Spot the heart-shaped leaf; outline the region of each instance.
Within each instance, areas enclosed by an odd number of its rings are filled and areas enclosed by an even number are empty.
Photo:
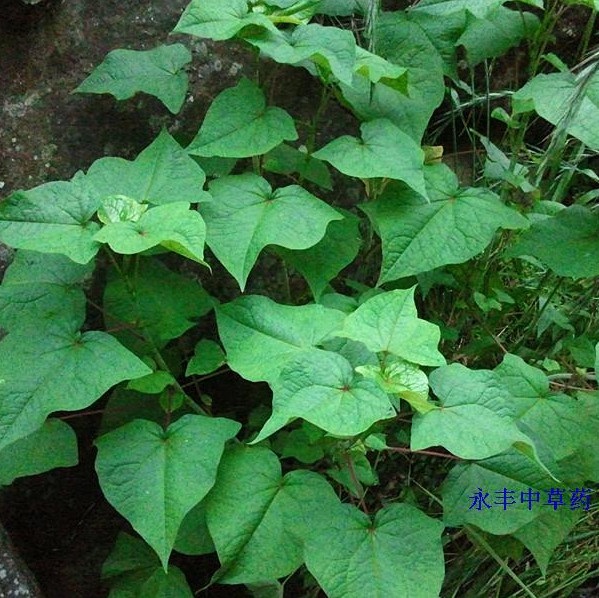
[[[200,37],[221,40],[230,39],[247,26],[256,26],[276,30],[272,22],[264,14],[251,12],[247,0],[192,0],[185,10],[172,33],[184,33]]]
[[[339,335],[364,343],[371,351],[391,353],[408,361],[422,365],[443,365],[446,359],[436,350],[440,339],[440,330],[436,325],[418,318],[417,310],[414,301],[414,288],[391,291],[374,296],[366,301],[354,312],[348,316]]]
[[[191,52],[183,45],[178,43],[168,46],[162,45],[150,50],[141,51],[122,49],[110,51],[104,60],[74,91],[80,93],[111,93],[118,101],[130,98],[138,92],[143,92],[157,97],[175,115],[182,107],[188,87],[188,77],[183,67],[191,62]]]
[[[412,450],[419,450],[434,446],[442,446],[454,454],[465,459],[484,459],[503,452],[516,443],[531,444],[531,440],[519,430],[515,422],[515,413],[511,396],[495,372],[484,370],[471,370],[460,364],[453,364],[436,370],[429,377],[431,387],[441,402],[440,409],[432,410],[424,414],[415,414],[413,421],[411,444]]]
[[[58,419],[48,419],[39,429],[0,450],[0,487],[4,485],[10,485],[14,479],[21,477],[40,474],[58,467],[70,467],[78,464],[78,457],[77,438],[74,431],[64,422]]]
[[[401,180],[419,193],[426,196],[426,192],[423,173],[424,154],[420,147],[407,135],[396,127],[390,120],[378,119],[361,125],[362,139],[349,136],[340,137],[313,154],[315,157],[329,162],[337,169],[347,175],[366,179],[379,177]]]
[[[158,555],[166,572],[170,553],[174,544],[180,524],[187,513],[204,498],[216,480],[216,473],[225,443],[239,431],[240,423],[221,418],[210,418],[198,415],[185,415],[169,426],[166,431],[157,424],[146,420],[135,420],[103,436],[96,441],[98,449],[96,469],[101,487],[107,499],[131,524]]]
[[[49,413],[56,411],[71,411],[86,408],[110,389],[119,382],[148,375],[152,371],[138,358],[127,350],[108,334],[96,331],[79,333],[79,322],[68,323],[58,320],[40,331],[34,322],[27,327],[19,327],[0,342],[0,449],[40,428]]]
[[[273,385],[273,413],[253,442],[260,442],[287,424],[291,420],[299,417],[336,436],[350,437],[362,433],[377,421],[394,417],[395,412],[385,392],[373,382],[355,373],[349,361],[337,353],[318,351],[310,351],[302,354],[285,365],[279,377]]]
[[[373,519],[353,506],[345,505],[343,509],[331,511],[325,525],[314,525],[314,531],[309,537],[305,551],[306,565],[329,598],[359,598],[379,596],[398,598],[408,596],[412,598],[436,598],[439,594],[444,576],[444,561],[441,537],[443,526],[441,522],[429,517],[411,505],[400,503],[386,506],[377,512]]]
[[[206,512],[208,527],[214,540],[222,567],[214,576],[214,581],[230,584],[250,583],[283,577],[295,571],[303,562],[302,542],[313,525],[339,508],[339,502],[333,490],[320,475],[306,471],[293,471],[282,477],[280,464],[275,454],[263,447],[250,448],[239,446],[226,452],[219,467],[217,482],[206,499]]]
[[[247,79],[242,79],[237,86],[227,89],[219,94],[209,108],[200,130],[187,149],[190,154],[210,157],[214,156],[234,158],[249,157],[266,153],[286,140],[294,140],[298,137],[292,117],[285,111],[277,107],[267,107],[264,93],[256,84]]]
[[[156,139],[138,155],[134,161],[113,157],[102,158],[94,162],[88,171],[85,180],[100,197],[107,197],[121,195],[141,203],[148,203],[158,205],[176,202],[196,203],[210,200],[210,196],[202,190],[206,178],[204,172],[198,165],[164,128]]]
[[[14,248],[61,254],[80,264],[87,264],[98,252],[100,245],[94,238],[99,226],[90,220],[98,208],[100,199],[88,186],[82,173],[77,173],[71,182],[61,181],[47,183],[26,191],[17,191],[0,203],[0,240]]]
[[[511,229],[527,228],[529,224],[526,218],[513,209],[503,204],[498,196],[488,189],[445,189],[446,198],[427,202],[411,193],[392,188],[375,202],[361,206],[375,225],[382,239],[383,259],[378,285],[387,282],[437,268],[444,265],[464,262],[478,254],[489,244],[498,228]]]
[[[56,254],[45,254],[23,250],[19,250],[11,264],[6,271],[0,289],[0,326],[6,330],[11,331],[35,321],[37,327],[54,326],[56,321],[77,321],[82,324],[85,316],[85,297],[82,287],[83,281],[93,273],[93,261],[86,265],[77,264],[64,256]]]
[[[256,175],[248,173],[242,175],[223,177],[212,182],[209,189],[215,201],[202,205],[201,212],[207,224],[207,243],[216,256],[236,279],[243,291],[249,274],[263,248],[271,244],[293,249],[306,249],[318,243],[323,237],[330,222],[344,218],[341,214],[299,186],[295,185],[273,190],[266,180]],[[235,230],[235,235],[231,235],[231,229]]]

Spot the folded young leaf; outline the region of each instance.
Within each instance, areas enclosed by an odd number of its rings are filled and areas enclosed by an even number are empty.
[[[187,201],[167,204],[153,208],[147,211],[136,221],[108,222],[94,237],[96,241],[107,243],[114,252],[128,255],[137,254],[160,245],[204,265],[203,254],[206,231],[205,223],[197,211],[191,210]]]

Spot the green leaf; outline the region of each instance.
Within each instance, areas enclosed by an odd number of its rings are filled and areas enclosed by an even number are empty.
[[[504,4],[508,0],[422,0],[411,10],[431,15],[445,15],[460,11],[467,10],[479,18],[483,18],[498,7]]]
[[[201,211],[207,226],[207,243],[218,259],[235,278],[243,292],[249,274],[263,248],[271,244],[293,249],[308,249],[322,239],[329,223],[344,218],[341,214],[299,186],[294,185],[274,190],[265,179],[254,174],[246,174],[224,177],[213,181],[209,189],[215,200],[202,206]],[[235,235],[230,235],[233,228]]]
[[[373,379],[383,391],[389,394],[396,394],[410,404],[415,411],[424,414],[437,407],[428,400],[428,379],[425,373],[417,366],[401,359],[387,357],[382,365],[357,366],[356,371],[368,378]]]
[[[165,412],[156,396],[143,394],[127,389],[122,385],[112,391],[103,411],[101,423],[98,436],[118,428],[136,419],[143,419],[162,424],[165,418]],[[191,409],[186,404],[172,416],[174,421],[179,414],[192,413]]]
[[[96,467],[101,488],[107,499],[157,553],[165,570],[181,523],[186,514],[205,496],[215,482],[217,467],[224,449],[224,444],[240,430],[240,423],[221,418],[210,418],[198,415],[186,415],[169,426],[166,431],[156,423],[143,420],[136,420],[103,436],[96,441],[98,451]]]
[[[160,394],[163,390],[169,386],[174,386],[176,382],[175,378],[168,372],[161,370],[157,370],[146,376],[130,381],[127,385],[127,389],[136,391],[147,394]]]
[[[522,542],[532,553],[543,575],[546,575],[550,559],[555,550],[566,538],[572,530],[580,516],[579,511],[573,511],[566,507],[562,507],[556,511],[552,509],[540,514],[536,519],[513,532],[513,536]]]
[[[196,319],[208,313],[213,307],[211,298],[197,282],[171,271],[159,261],[151,258],[142,258],[139,262],[137,273],[125,280],[113,270],[109,271],[108,283],[104,292],[104,304],[107,329],[116,328],[115,335],[122,343],[140,353],[149,351],[148,342],[140,340],[139,335],[149,338],[160,349],[170,340],[180,336],[194,325]]]
[[[142,203],[160,205],[177,202],[195,203],[210,200],[210,196],[202,190],[206,178],[202,169],[164,128],[153,142],[140,153],[135,160],[131,161],[116,157],[109,157],[96,160],[88,170],[85,180],[98,195],[104,198],[116,195],[122,195]]]
[[[570,448],[572,440],[575,444],[575,450],[569,455],[561,460],[559,464],[560,468],[559,472],[561,476],[575,481],[588,480],[599,482],[599,454],[596,449],[597,439],[599,432],[599,392],[587,393],[579,392],[577,396],[575,407],[571,406],[569,415],[574,411],[576,420],[562,423],[563,428],[570,428]],[[558,438],[554,438],[551,446],[554,450]],[[539,427],[545,424],[547,419],[538,422]],[[549,417],[549,423],[551,423],[551,417]]]
[[[102,578],[108,581],[111,587],[109,598],[139,598],[143,597],[162,598],[193,598],[193,594],[190,589],[182,572],[176,566],[170,566],[166,573],[152,550],[144,541],[121,532],[112,551],[105,562],[102,569]]]
[[[311,464],[322,459],[325,455],[325,451],[326,441],[323,441],[324,432],[305,422],[301,427],[288,432],[284,431],[279,433],[271,442],[272,448],[284,458],[293,458],[305,464]],[[308,431],[313,429],[315,433]]]
[[[118,101],[130,98],[140,91],[155,96],[174,114],[178,113],[184,102],[188,86],[188,77],[183,67],[192,61],[191,52],[180,43],[168,46],[162,45],[150,50],[141,51],[118,49],[109,52],[104,60],[74,91],[80,93],[111,93]]]
[[[408,86],[407,95],[381,82],[372,85],[370,81],[363,77],[355,77],[351,86],[341,84],[341,90],[344,98],[361,120],[388,119],[419,144],[435,109],[441,104],[445,93],[443,61],[437,50],[422,27],[416,23],[404,12],[397,11],[390,13],[381,12],[375,34],[377,54],[392,63],[408,69]]]
[[[215,40],[224,40],[233,37],[247,26],[256,26],[273,30],[277,30],[272,22],[263,14],[251,12],[247,0],[192,0],[185,10],[172,33],[184,33],[204,38],[209,38]]]
[[[549,381],[547,377],[541,370],[529,365],[521,358],[512,354],[506,354],[503,359],[502,363],[493,370],[500,376],[503,383],[512,396],[522,399],[536,399],[549,397]],[[524,407],[525,412],[529,407]]]
[[[539,25],[539,19],[533,13],[521,11],[511,10],[500,6],[487,13],[483,19],[468,14],[465,31],[457,41],[457,45],[465,47],[469,62],[473,66],[487,59],[501,56],[506,53],[508,49],[519,44],[523,38],[532,37]]]
[[[21,477],[40,474],[55,468],[76,466],[78,462],[77,438],[73,430],[65,423],[58,419],[48,419],[41,428],[3,448],[0,452],[0,487],[10,485],[14,479]]]
[[[265,296],[249,296],[239,297],[234,301],[216,308],[217,321],[219,334],[226,351],[230,367],[246,379],[252,381],[275,381],[285,363],[305,350],[314,348],[336,332],[342,325],[344,314],[336,310],[326,308],[320,305],[287,306],[278,304]]]
[[[484,177],[494,180],[503,180],[520,189],[526,193],[534,191],[536,188],[528,181],[529,173],[529,169],[521,164],[518,163],[512,164],[510,159],[495,145],[486,138],[481,136],[481,141],[486,151],[487,155],[485,160],[484,173]]]
[[[226,357],[221,348],[216,342],[206,339],[202,339],[196,344],[192,358],[188,361],[185,376],[199,375],[200,376],[214,372],[226,363]]]
[[[262,53],[279,63],[296,65],[309,59],[318,66],[330,72],[339,80],[347,84],[351,84],[356,60],[356,43],[352,32],[335,27],[325,27],[315,23],[306,25],[298,25],[289,32],[264,30],[255,35],[244,36],[245,40],[260,49]]]
[[[458,70],[458,61],[457,42],[466,27],[467,11],[454,12],[443,16],[443,18],[433,18],[425,13],[411,10],[407,14],[408,20],[417,26],[436,51],[442,60],[442,66],[444,74],[456,82],[460,81]]]
[[[545,492],[555,485],[555,481],[551,480],[533,459],[512,448],[503,454],[479,461],[467,463],[458,463],[450,472],[442,486],[442,491],[445,524],[451,527],[472,524],[487,532],[494,534],[510,534],[531,522],[547,510],[553,510],[551,506],[541,504],[546,498]],[[490,510],[483,506],[481,510],[470,508],[478,488],[490,494],[486,501],[491,505]],[[504,488],[512,491],[516,504],[508,505],[505,512],[501,504],[495,504],[495,500],[501,500],[501,494]],[[527,501],[521,502],[523,492],[525,496],[529,490],[540,491],[540,502],[532,504],[529,511]]]
[[[482,188],[446,189],[450,196],[428,203],[408,192],[388,191],[376,201],[361,206],[375,225],[382,239],[383,260],[378,285],[445,265],[465,262],[483,251],[493,238],[498,228],[510,229],[527,228],[528,220],[515,210],[503,204],[499,197],[490,190]]]
[[[82,323],[85,317],[85,296],[81,285],[93,272],[93,261],[86,265],[78,264],[61,255],[32,252],[19,250],[11,264],[6,271],[0,289],[0,327],[10,332],[22,326],[27,326],[34,322],[39,329],[46,326],[53,327],[59,321],[69,322],[75,320]]]
[[[206,510],[208,527],[214,540],[222,567],[212,580],[228,584],[253,583],[285,576],[295,571],[303,562],[302,542],[313,524],[329,516],[340,504],[333,490],[320,475],[306,471],[293,471],[282,477],[280,464],[275,454],[263,447],[250,448],[239,446],[226,452],[221,462],[216,483],[206,499]]]
[[[560,211],[557,215],[539,220],[534,221],[530,229],[523,234],[520,240],[507,250],[505,256],[510,257],[529,255],[538,258],[559,276],[568,276],[576,279],[595,276],[599,275],[599,215],[589,209],[582,206],[574,205]]]
[[[343,219],[331,222],[328,226],[324,237],[314,246],[305,250],[292,251],[283,249],[277,249],[277,253],[282,256],[286,263],[290,265],[304,277],[309,285],[315,300],[318,301],[328,285],[338,274],[356,258],[362,242],[359,230],[359,219],[350,212],[338,210],[343,215]]]
[[[201,156],[214,156],[236,158],[249,157],[266,153],[286,140],[296,140],[298,137],[292,117],[285,111],[277,107],[267,107],[263,91],[254,83],[244,78],[235,87],[226,89],[217,96],[208,110],[200,130],[187,149],[190,154]]]
[[[568,72],[562,73],[540,74],[533,78],[512,96],[513,113],[517,114],[534,110],[544,119],[557,126],[564,127],[568,134],[575,137],[594,150],[599,150],[599,74],[583,69],[578,75]]]
[[[445,359],[436,348],[440,339],[440,331],[437,326],[424,320],[419,319],[414,301],[414,287],[406,290],[400,289],[379,294],[367,300],[354,312],[346,318],[343,329],[338,335],[344,337],[363,342],[371,351],[391,353],[408,361],[422,365],[436,366],[445,364]]]
[[[359,598],[379,596],[398,598],[408,596],[412,598],[435,598],[439,595],[444,575],[444,562],[441,538],[443,527],[440,521],[430,518],[414,507],[405,503],[387,505],[376,513],[374,520],[353,506],[345,505],[343,511],[332,513],[325,525],[315,526],[315,531],[310,537],[305,550],[306,566],[329,598]]]
[[[35,322],[11,332],[0,343],[0,449],[40,428],[49,413],[56,411],[72,411],[86,408],[119,382],[143,376],[151,372],[145,364],[122,346],[109,334],[96,331],[82,333],[78,331],[79,322],[68,323],[57,320],[54,326],[39,330]]]
[[[206,227],[202,218],[196,210],[190,210],[188,202],[178,202],[155,207],[147,211],[136,221],[111,222],[103,227],[94,237],[97,241],[108,244],[114,252],[125,254],[136,254],[160,245],[193,260],[203,264],[203,253],[206,234]]]
[[[503,452],[516,443],[532,444],[530,439],[519,430],[516,424],[512,398],[495,373],[487,370],[470,370],[460,364],[454,364],[435,370],[430,376],[430,384],[441,404],[440,409],[436,409],[424,414],[416,414],[413,419],[411,442],[411,450],[419,450],[434,446],[442,446],[455,455],[465,459],[484,459]]]
[[[50,182],[26,191],[17,191],[0,203],[0,241],[16,248],[65,255],[77,263],[86,264],[94,257],[101,245],[93,239],[99,227],[97,223],[90,221],[99,206],[99,198],[87,188],[83,173],[77,173],[71,181]]]
[[[320,4],[317,7],[317,13],[332,16],[348,16],[357,13],[364,14],[368,6],[368,0],[321,0]]]
[[[527,364],[519,357],[508,354],[495,370],[508,390],[515,399],[512,403],[520,426],[528,432],[534,434],[536,444],[541,443],[545,450],[550,452],[560,468],[558,473],[561,479],[593,479],[599,475],[599,460],[590,448],[599,433],[599,406],[592,395],[583,394],[576,399],[563,394],[550,394],[548,377],[541,371]],[[576,467],[570,467],[571,462],[577,462]]]
[[[332,190],[332,183],[329,170],[325,163],[304,152],[297,149],[287,144],[281,144],[264,156],[263,166],[264,170],[275,173],[288,175],[294,173],[298,173],[301,178],[314,183],[327,190]]]
[[[426,196],[423,173],[424,154],[420,147],[407,135],[400,130],[390,120],[378,119],[361,125],[362,139],[349,136],[343,136],[333,141],[315,153],[315,157],[329,162],[338,170],[347,175],[366,179],[379,177],[401,180],[422,195]]]
[[[182,521],[174,546],[174,550],[186,555],[200,555],[212,553],[216,550],[207,526],[206,517],[205,501],[202,501],[190,510]]]
[[[354,72],[366,78],[373,83],[381,83],[395,90],[407,95],[408,91],[408,70],[404,67],[394,64],[377,55],[372,53],[361,47],[356,47],[356,59]],[[348,83],[353,86],[353,79]]]
[[[273,414],[252,443],[260,442],[284,426],[292,420],[299,417],[336,436],[347,437],[355,436],[365,431],[377,421],[394,417],[395,412],[385,392],[372,381],[355,374],[349,361],[339,354],[317,350],[303,353],[285,365],[279,377],[273,385]]]

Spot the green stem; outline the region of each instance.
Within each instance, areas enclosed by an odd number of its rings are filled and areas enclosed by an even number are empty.
[[[583,60],[588,50],[589,44],[593,33],[596,20],[597,16],[597,11],[591,8],[592,13],[587,22],[585,28],[581,41],[578,53],[579,61]]]
[[[513,347],[512,352],[519,348],[532,330],[536,327],[542,316],[545,311],[549,305],[553,297],[563,282],[563,278],[559,278],[551,291],[548,296],[545,302],[539,311],[536,316],[526,328],[522,335],[518,338]]]
[[[183,394],[185,403],[194,411],[199,414],[208,415],[205,411],[187,395],[181,385],[175,380],[174,386],[179,392]],[[162,356],[159,350],[150,337],[146,339],[152,347],[152,352],[157,364],[165,371],[170,373],[170,368]]]
[[[506,561],[499,556],[482,535],[480,535],[471,525],[466,525],[465,527],[470,535],[492,556],[501,567],[505,573],[507,573],[522,589],[530,598],[538,598],[519,577],[514,572],[509,566]]]

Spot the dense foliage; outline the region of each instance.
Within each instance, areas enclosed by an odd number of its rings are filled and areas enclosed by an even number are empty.
[[[183,145],[165,130],[133,160],[103,157],[72,178],[13,193],[0,204],[0,240],[18,250],[0,286],[0,405],[0,483],[77,463],[77,439],[59,412],[83,410],[102,398],[104,414],[98,437],[96,471],[104,495],[140,536],[120,535],[103,571],[114,597],[192,596],[183,572],[169,562],[173,550],[194,556],[216,552],[221,565],[210,583],[245,585],[259,596],[281,596],[290,577],[306,596],[430,598],[440,595],[445,576],[444,545],[466,537],[492,555],[526,595],[535,595],[505,563],[526,548],[544,573],[554,551],[591,507],[593,484],[599,482],[599,399],[594,372],[598,366],[599,220],[593,155],[599,148],[599,59],[587,52],[598,3],[590,1],[421,0],[411,8],[384,13],[375,0],[192,0],[173,31],[216,41],[236,39],[267,60],[309,70],[324,90],[307,124],[271,102],[264,80],[243,78],[214,98],[194,138]],[[191,53],[182,43],[145,51],[113,50],[76,90],[81,93],[110,93],[121,101],[141,92],[156,96],[175,115],[185,102]],[[556,23],[572,3],[586,6],[591,17],[574,69],[546,49]],[[490,91],[491,66],[521,41],[527,49],[529,80],[513,93]],[[269,391],[259,401],[206,395],[206,379],[234,374]],[[360,126],[326,143],[316,142],[329,103],[339,102]],[[261,255],[276,263],[285,282],[257,294],[243,293]],[[236,298],[211,296],[202,285],[223,266],[240,290]],[[449,168],[464,138],[469,140],[470,181]],[[454,147],[443,148],[437,139],[451,128]],[[539,118],[545,122],[542,141],[534,130]],[[359,189],[357,206],[347,192]]]

